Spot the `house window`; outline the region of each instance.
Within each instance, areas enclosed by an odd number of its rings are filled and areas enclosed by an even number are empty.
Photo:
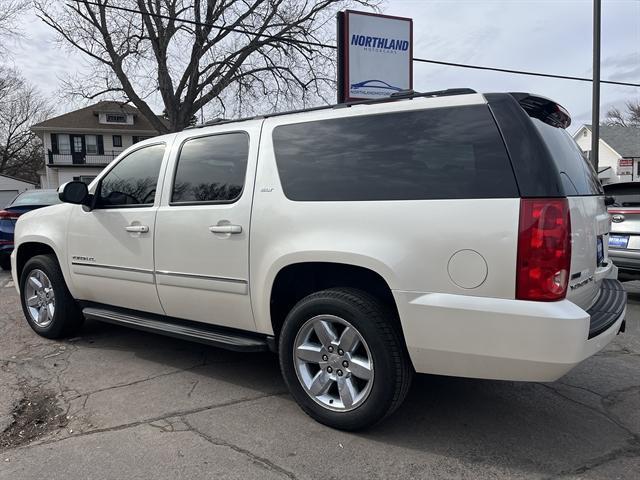
[[[95,135],[86,135],[85,138],[86,146],[86,150],[87,154],[97,154],[98,150],[97,139]]]
[[[127,116],[124,114],[106,114],[106,122],[109,123],[127,123]]]
[[[146,140],[152,137],[142,136],[132,136],[133,144]]]
[[[86,184],[88,185],[97,177],[95,176],[74,176],[73,179],[75,181],[81,181]]]
[[[77,136],[75,136],[74,139],[74,153],[81,153],[82,151],[82,138]]]
[[[71,152],[70,144],[69,135],[65,134],[58,134],[57,136],[58,148],[58,152],[61,154],[70,154]]]
[[[122,147],[122,139],[121,135],[113,135],[112,138],[113,147]]]

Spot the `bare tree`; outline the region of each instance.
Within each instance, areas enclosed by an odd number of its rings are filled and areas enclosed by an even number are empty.
[[[29,8],[31,2],[28,0],[0,0],[0,54],[4,54],[6,50],[6,41],[19,33],[16,21],[19,15]]]
[[[248,113],[256,103],[271,110],[326,101],[334,84],[335,70],[335,51],[317,46],[334,38],[333,24],[337,10],[356,5],[375,8],[383,0],[76,0],[72,3],[36,0],[36,8],[40,18],[57,31],[62,42],[80,50],[90,58],[95,68],[88,77],[71,79],[65,87],[72,93],[90,99],[106,95],[133,103],[160,132],[177,131],[186,127],[199,110],[211,102],[216,112],[226,113],[229,103],[233,114]],[[162,101],[168,125],[156,117],[149,104],[157,94]]]
[[[625,105],[626,109],[626,113],[617,108],[612,108],[607,112],[607,116],[604,123],[610,126],[640,127],[640,100],[634,101],[627,101]]]
[[[0,68],[0,173],[7,174],[31,180],[38,180],[37,171],[43,166],[44,160],[41,143],[34,133],[30,131],[30,126],[44,119],[51,114],[52,109],[35,88],[27,83],[15,70]]]

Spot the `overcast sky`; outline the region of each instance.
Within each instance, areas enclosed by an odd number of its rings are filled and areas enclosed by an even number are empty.
[[[438,60],[587,77],[591,76],[592,54],[592,0],[469,0],[465,1],[387,0],[383,13],[414,18],[414,56]],[[482,92],[497,91],[529,91],[553,98],[570,110],[576,128],[580,123],[590,123],[591,91],[589,83],[532,77],[414,63],[414,89],[421,91],[458,87],[469,87]],[[30,13],[22,24],[24,36],[12,49],[12,61],[28,79],[49,96],[56,97],[60,80],[73,71],[86,68],[83,58],[78,54],[61,51],[50,28]],[[603,0],[602,23],[602,79],[640,83],[640,0]],[[640,88],[602,85],[602,114],[612,105],[622,105],[626,99],[640,99]],[[70,105],[68,100],[60,100],[57,106],[60,113],[80,105]],[[158,112],[163,109],[155,105]]]

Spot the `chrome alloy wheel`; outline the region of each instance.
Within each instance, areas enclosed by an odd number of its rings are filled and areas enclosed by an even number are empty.
[[[301,327],[294,341],[294,363],[297,376],[306,392],[315,402],[328,409],[341,412],[355,409],[366,400],[371,390],[374,379],[373,358],[366,342],[353,325],[341,318],[331,315],[319,315],[310,319]]]
[[[33,322],[38,326],[43,328],[49,326],[53,320],[55,309],[55,297],[53,288],[51,282],[45,273],[39,269],[34,269],[29,274],[23,293],[28,312]]]

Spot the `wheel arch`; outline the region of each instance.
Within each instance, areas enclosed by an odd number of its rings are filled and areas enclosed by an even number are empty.
[[[348,287],[362,290],[376,297],[394,312],[399,323],[398,311],[389,281],[381,274],[368,266],[334,261],[320,261],[304,260],[285,264],[281,266],[273,276],[267,297],[269,304],[268,313],[269,325],[275,337],[278,337],[283,323],[288,313],[297,302],[311,293],[335,287]]]
[[[43,238],[29,238],[18,245],[16,249],[16,265],[15,280],[16,286],[19,290],[19,283],[23,268],[30,258],[39,255],[53,255],[60,266],[64,278],[69,287],[69,283],[68,272],[65,264],[61,261],[61,257],[57,248],[49,239]]]

